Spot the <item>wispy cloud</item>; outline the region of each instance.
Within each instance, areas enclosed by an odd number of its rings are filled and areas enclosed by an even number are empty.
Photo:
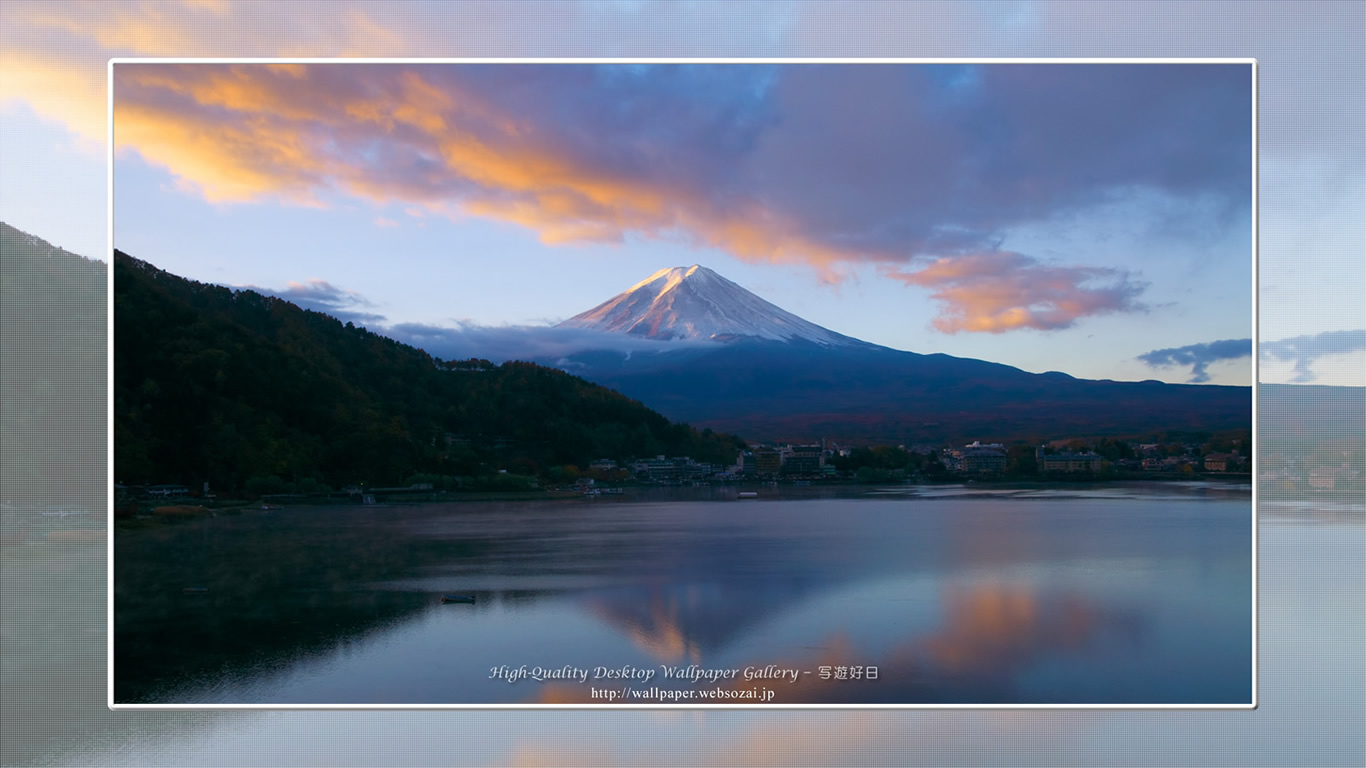
[[[321,312],[343,321],[379,328],[386,319],[384,315],[358,310],[374,306],[373,302],[357,292],[339,288],[324,280],[313,279],[302,282],[289,282],[285,289],[272,289],[255,286],[240,286],[259,293],[278,297],[305,309]]]
[[[710,342],[682,340],[663,341],[583,329],[556,327],[550,319],[546,325],[482,325],[470,320],[454,320],[449,326],[417,323],[389,323],[385,315],[368,310],[376,307],[375,303],[357,291],[344,289],[320,278],[300,282],[291,281],[282,290],[251,285],[231,287],[238,290],[251,290],[286,300],[302,308],[327,314],[343,322],[352,322],[374,332],[423,350],[441,359],[483,358],[497,363],[513,360],[535,361],[558,365],[572,372],[576,365],[569,357],[586,351],[634,354],[675,351],[705,345]]]
[[[485,326],[470,322],[461,322],[452,327],[409,323],[370,329],[396,340],[422,349],[439,358],[446,359],[482,358],[497,362],[512,360],[539,361],[556,364],[573,373],[575,365],[566,357],[584,351],[603,351],[625,353],[652,353],[674,351],[707,344],[699,341],[661,341],[581,329],[546,326]]]
[[[1366,351],[1366,329],[1327,332],[1284,339],[1272,342],[1261,342],[1259,348],[1261,357],[1294,362],[1294,383],[1308,383],[1314,381],[1316,377],[1311,367],[1314,362],[1326,356]]]
[[[1220,361],[1251,357],[1252,351],[1252,339],[1233,339],[1187,345],[1183,347],[1160,349],[1139,355],[1137,359],[1154,367],[1191,366],[1191,374],[1190,383],[1201,383],[1209,381],[1207,369],[1210,364]]]
[[[933,325],[945,333],[964,331],[999,333],[1022,328],[1053,330],[1071,327],[1081,317],[1117,312],[1141,311],[1147,308],[1137,299],[1146,286],[1125,271],[1102,268],[1050,266],[1022,254],[1005,251],[992,251],[941,258],[917,271],[885,270],[889,277],[933,290],[933,298],[943,303],[944,309]]]

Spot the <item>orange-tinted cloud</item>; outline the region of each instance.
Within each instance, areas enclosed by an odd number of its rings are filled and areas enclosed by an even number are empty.
[[[130,105],[120,109],[115,131],[115,145],[120,148],[148,147],[143,154],[156,163],[174,169],[177,183],[187,190],[195,190],[211,203],[236,202],[274,195],[297,204],[319,206],[316,193],[326,174],[327,161],[313,152],[306,137],[279,129],[267,120],[258,120],[248,124],[225,124],[201,117],[174,117],[167,110],[153,106]]]
[[[164,0],[160,2],[104,0],[12,0],[6,3],[6,22],[34,36],[45,33],[62,33],[69,48],[75,40],[115,56],[199,57],[208,56],[224,57],[319,56],[352,57],[413,56],[421,41],[414,34],[421,22],[412,12],[394,8],[390,2],[354,2],[335,4],[326,19],[321,19],[305,5],[286,5],[226,0]]]
[[[156,56],[161,57],[368,57],[432,55],[431,27],[412,9],[389,3],[339,3],[331,5],[326,19],[320,19],[310,5],[213,0],[166,0],[161,2],[106,0],[5,0],[0,42],[4,59],[0,71],[0,105],[24,104],[46,119],[55,120],[83,138],[103,144],[107,133],[107,60],[112,57]]]
[[[905,68],[864,73],[851,68],[776,71],[762,67],[417,66],[358,64],[294,66],[121,64],[115,70],[116,149],[139,154],[212,202],[282,201],[316,206],[343,194],[463,216],[509,221],[534,231],[545,245],[650,238],[724,251],[741,260],[811,266],[834,283],[854,264],[881,264],[885,275],[928,290],[944,307],[933,326],[947,333],[1066,329],[1083,317],[1144,309],[1137,299],[1145,287],[1122,271],[1100,266],[1049,266],[1017,253],[981,250],[990,231],[1072,205],[1097,183],[1063,164],[1056,177],[1041,175],[1040,158],[1010,141],[975,147],[969,131],[940,122],[928,107],[966,86],[937,84],[936,75]],[[1013,71],[1004,81],[1050,94],[1042,69],[1031,79]],[[1140,173],[1125,160],[1101,164],[1117,180]],[[1171,82],[1170,71],[1130,85],[1148,87]],[[1200,179],[1178,174],[1152,183],[1200,184]],[[901,99],[870,108],[866,98],[900,93]],[[857,79],[866,78],[873,96],[852,96]],[[1043,120],[1020,104],[1041,136]],[[1011,178],[1015,167],[1030,169],[1029,179]],[[976,167],[1001,180],[972,175]],[[756,96],[775,89],[772,101]]]
[[[105,89],[101,78],[91,76],[91,68],[77,63],[17,50],[6,49],[3,54],[3,62],[0,66],[0,104],[24,103],[39,115],[62,123],[82,138],[104,146],[108,126]]]
[[[944,308],[934,326],[948,333],[1065,329],[1084,316],[1142,310],[1136,298],[1146,287],[1118,269],[1094,266],[1044,266],[1026,255],[985,251],[997,232],[1144,188],[1163,194],[1218,194],[1235,201],[1248,186],[1237,160],[1210,162],[1194,173],[1170,148],[1187,146],[1103,120],[1105,137],[1086,135],[1091,164],[1072,162],[1054,115],[1033,112],[1028,99],[996,93],[1004,84],[1036,94],[1063,114],[1098,109],[1065,101],[1066,90],[1094,85],[1064,68],[987,69],[949,78],[934,68],[561,65],[167,65],[127,64],[115,68],[116,147],[169,170],[183,186],[218,204],[267,200],[317,205],[346,196],[514,223],[532,230],[546,245],[655,239],[720,250],[746,262],[806,264],[834,283],[857,264],[881,264],[886,275],[929,290]],[[1148,69],[1121,72],[1115,82],[1140,91],[1177,88],[1196,71]],[[1204,87],[1237,104],[1243,70],[1193,77],[1202,87],[1181,91],[1183,105]],[[1198,136],[1225,124],[1225,109],[1192,122]],[[1122,149],[1100,151],[1128,141],[1145,162],[1136,164]],[[1017,132],[990,129],[996,123],[1019,125]]]
[[[917,266],[976,253],[1014,228],[1142,191],[1178,199],[1215,199],[1245,211],[1250,199],[1250,71],[1240,66],[647,67],[471,66],[451,77],[426,67],[348,66],[345,76],[324,74],[325,66],[278,70],[207,66],[185,81],[147,81],[119,96],[121,115],[131,122],[118,144],[173,172],[183,187],[218,203],[266,199],[318,205],[340,194],[411,205],[432,211],[494,218],[531,228],[548,244],[660,237],[758,262],[812,265],[832,283],[861,263],[888,265],[913,275]],[[503,30],[520,29],[521,12],[490,5],[479,13],[483,49],[435,35],[429,6],[350,2],[333,8],[324,22],[297,6],[206,0],[174,2],[12,2],[7,3],[0,102],[21,102],[99,142],[105,137],[105,62],[109,56],[395,56],[533,52]],[[1066,327],[1068,317],[1135,308],[1075,281],[1041,306],[1028,294],[986,302],[948,286],[936,294],[946,308],[937,326],[957,332]],[[544,11],[540,23],[567,28],[601,11],[567,7]],[[294,88],[280,84],[290,71],[299,76]],[[244,146],[255,135],[267,146]]]
[[[336,193],[512,222],[532,230],[547,244],[623,241],[630,236],[677,241],[755,262],[806,264],[834,282],[853,264],[876,263],[895,279],[929,289],[945,308],[934,326],[948,333],[1065,329],[1084,316],[1142,310],[1137,298],[1145,286],[1118,269],[1087,266],[1045,266],[1022,254],[982,251],[990,233],[1084,203],[1085,192],[1137,179],[1182,190],[1227,182],[1230,196],[1247,185],[1240,176],[1213,182],[1187,172],[1158,173],[1120,158],[1099,158],[1086,170],[1060,160],[1054,177],[1043,167],[1060,149],[1047,121],[1017,99],[1002,99],[1026,115],[1027,136],[974,137],[975,123],[958,126],[938,115],[966,98],[955,91],[987,87],[947,85],[921,70],[787,69],[697,66],[652,68],[524,65],[162,66],[125,65],[115,74],[119,149],[134,149],[216,203],[273,198],[314,204]],[[1002,82],[1055,97],[1044,69],[1002,75]],[[901,93],[900,99],[874,108],[854,85],[865,80],[875,93]],[[1170,84],[1179,73],[1159,72],[1156,78],[1121,77],[1133,89]],[[248,136],[259,136],[260,148],[243,145]],[[1069,75],[1060,84],[1081,87]]]
[[[414,69],[399,66],[125,65],[115,67],[115,144],[171,171],[184,186],[219,204],[274,199],[314,205],[329,192],[341,191],[381,202],[421,203],[431,207],[454,204],[460,212],[517,223],[534,230],[547,245],[591,241],[619,242],[632,233],[720,249],[746,260],[811,264],[834,275],[833,265],[862,257],[862,253],[825,244],[803,233],[801,222],[750,195],[719,203],[699,181],[639,159],[655,149],[635,150],[625,163],[613,156],[598,157],[565,140],[554,127],[511,112],[451,68]]]
[[[934,322],[936,328],[946,333],[965,331],[998,333],[1025,328],[1052,330],[1070,327],[1080,318],[1106,313],[1143,310],[1145,306],[1136,299],[1146,286],[1121,270],[1101,268],[1048,266],[1022,254],[1007,251],[990,251],[941,258],[916,271],[886,270],[888,277],[933,290],[933,298],[945,304],[942,313]]]

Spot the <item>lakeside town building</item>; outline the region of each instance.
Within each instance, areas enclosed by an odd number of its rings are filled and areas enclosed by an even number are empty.
[[[982,475],[1001,474],[1006,471],[1008,459],[1005,447],[1000,443],[983,444],[978,440],[959,449],[949,450],[941,459],[945,466],[953,470],[969,474]]]
[[[1098,454],[1090,451],[1047,454],[1040,447],[1036,452],[1036,459],[1039,472],[1061,472],[1065,473],[1092,472],[1099,470],[1104,458]]]

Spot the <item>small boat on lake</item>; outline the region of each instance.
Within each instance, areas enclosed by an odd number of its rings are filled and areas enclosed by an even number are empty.
[[[758,492],[752,492],[742,491],[737,494],[738,498],[743,499],[758,498]]]
[[[451,603],[462,603],[471,604],[476,602],[476,596],[470,595],[443,594],[440,601],[444,604]]]

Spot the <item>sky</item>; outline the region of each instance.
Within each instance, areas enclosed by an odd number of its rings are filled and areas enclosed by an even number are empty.
[[[442,357],[472,356],[478,329],[513,326],[529,332],[586,310],[661,268],[703,263],[773,302],[832,330],[899,349],[947,353],[1094,378],[1192,380],[1250,384],[1250,341],[1242,357],[1201,364],[1199,376],[1140,357],[1154,349],[1251,336],[1252,69],[1250,64],[425,64],[228,64],[116,63],[114,67],[114,245],[176,274],[231,286],[251,286],[412,341],[443,336]]]
[[[608,65],[188,65],[118,64],[114,153],[114,246],[190,279],[260,290],[297,301],[452,356],[489,338],[541,340],[543,327],[586,310],[661,268],[704,264],[776,304],[832,330],[898,349],[945,353],[1094,378],[1247,385],[1252,377],[1251,85],[1244,65]],[[78,252],[107,258],[100,187],[63,181],[93,176],[106,148],[104,61],[110,56],[545,55],[580,53],[495,33],[531,23],[511,8],[475,5],[489,34],[458,46],[440,44],[431,30],[449,21],[438,4],[349,4],[323,22],[248,3],[8,3],[0,84],[1,160],[21,170],[0,183],[0,219]],[[1366,284],[1362,155],[1360,78],[1321,79],[1361,60],[1352,46],[1328,47],[1260,71],[1260,197],[1260,328],[1260,378],[1272,382],[1363,384],[1366,322],[1357,297]],[[1017,42],[1058,26],[1061,5],[971,3],[922,9],[990,55],[1041,55]],[[729,29],[713,4],[574,3],[538,5],[537,29],[597,23],[697,30]],[[742,4],[725,19],[768,31],[747,41],[747,55],[788,56],[830,19],[828,5]],[[1331,3],[1280,31],[1279,47],[1340,28]],[[1124,17],[1152,26],[1140,8],[1120,4],[1104,19],[1086,17],[1103,34],[1120,34]],[[685,44],[644,50],[677,56],[726,54],[727,35],[715,34],[705,52]],[[1260,41],[1275,30],[1252,18],[1232,31]],[[921,38],[915,54],[962,57],[961,47],[940,51]],[[1224,45],[1216,53],[1247,58],[1249,45]],[[639,57],[640,50],[619,44],[599,53]],[[1111,45],[1085,54],[1136,55]]]

